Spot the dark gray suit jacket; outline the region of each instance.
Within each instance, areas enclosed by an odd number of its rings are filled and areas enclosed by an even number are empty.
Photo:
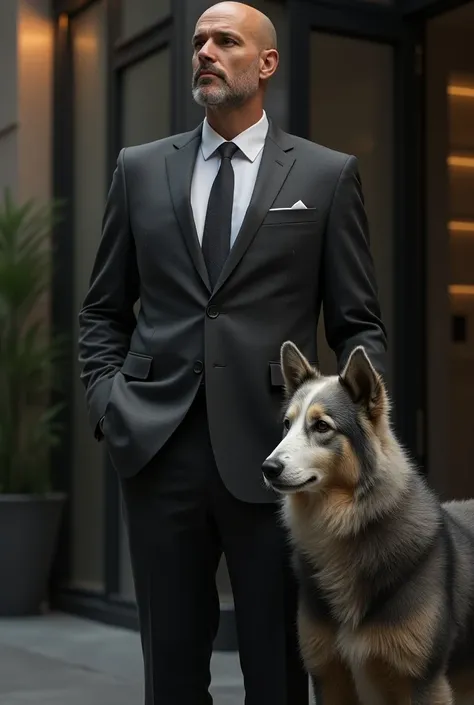
[[[103,429],[111,459],[118,473],[126,477],[138,472],[159,450],[186,414],[204,374],[210,432],[218,468],[228,489],[243,501],[269,502],[275,498],[262,484],[261,463],[281,438],[282,375],[278,360],[281,342],[292,339],[313,363],[317,361],[317,323],[323,303],[328,341],[342,367],[354,345],[363,343],[377,368],[383,375],[387,336],[380,314],[373,262],[369,248],[368,229],[356,158],[286,134],[271,122],[252,199],[240,231],[212,294],[190,206],[190,186],[202,126],[191,132],[120,151],[105,211],[102,236],[87,293],[79,316],[80,328],[79,351],[91,425],[99,439],[99,420],[105,415]],[[270,212],[270,208],[289,207],[301,199],[308,209]],[[139,298],[140,306],[137,320],[133,308]]]

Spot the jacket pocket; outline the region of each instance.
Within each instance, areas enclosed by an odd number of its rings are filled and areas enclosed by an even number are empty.
[[[154,357],[130,351],[129,350],[120,371],[125,376],[134,379],[144,380],[148,379],[150,373],[153,360]]]

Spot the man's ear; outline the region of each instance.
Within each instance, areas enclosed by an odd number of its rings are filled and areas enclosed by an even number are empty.
[[[279,64],[279,55],[277,49],[270,49],[262,52],[260,59],[260,79],[267,83],[269,79],[273,76],[277,69]]]

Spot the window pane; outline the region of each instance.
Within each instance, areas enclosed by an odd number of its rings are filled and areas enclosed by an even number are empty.
[[[170,0],[122,0],[122,33],[124,37],[128,37],[144,30],[148,27],[165,18],[171,11]]]
[[[167,48],[124,70],[123,81],[123,128],[122,141],[125,146],[147,142],[162,138],[170,134],[170,95],[169,62],[170,50]]]
[[[89,278],[101,233],[101,225],[106,195],[106,38],[105,33],[106,19],[104,2],[94,4],[71,21],[74,80],[74,211],[75,311],[79,310],[87,290]],[[103,447],[94,439],[86,414],[84,388],[79,379],[79,365],[74,376],[74,454],[72,509],[73,552],[72,579],[74,586],[101,590],[103,582]],[[77,344],[77,317],[75,317],[73,340]]]
[[[278,70],[269,83],[265,100],[265,108],[269,117],[273,119],[281,129],[288,130],[290,105],[288,96],[289,88],[289,62],[290,52],[289,48],[290,42],[289,30],[288,7],[289,3],[278,0],[254,0],[250,4],[268,16],[274,25],[277,33],[280,56]]]
[[[170,134],[170,92],[169,69],[169,49],[165,48],[161,51],[136,64],[124,70],[123,81],[122,126],[123,132],[121,141],[124,146],[135,145],[162,138]],[[120,506],[121,523],[120,528],[121,539],[120,544],[121,563],[120,570],[120,593],[125,599],[134,600],[135,596],[126,531]]]
[[[388,362],[388,384],[392,384],[391,353],[394,348],[392,331],[393,279],[393,177],[394,165],[392,144],[393,140],[393,59],[391,46],[341,36],[312,32],[311,44],[311,139],[331,148],[355,155],[358,159],[370,229],[371,247],[375,262],[382,312],[390,340]],[[331,370],[335,369],[334,356],[325,343],[322,325],[320,331],[320,363]]]

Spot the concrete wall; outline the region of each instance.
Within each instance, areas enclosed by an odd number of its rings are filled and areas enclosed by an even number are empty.
[[[8,185],[15,193],[17,186],[18,176],[17,153],[17,144],[18,140],[17,127],[19,119],[17,81],[17,0],[1,0],[0,5],[0,144],[0,202],[3,197],[3,189]]]
[[[0,187],[2,199],[4,187],[8,186],[19,200],[34,197],[43,201],[49,199],[51,194],[52,63],[53,55],[53,32],[50,17],[50,0],[3,0],[0,4]]]
[[[53,101],[52,90],[53,62],[53,28],[50,16],[50,0],[19,0],[17,8],[18,37],[17,72],[18,86],[17,90],[18,98],[17,107],[20,125],[18,136],[18,194],[21,201],[34,197],[43,202],[51,197]]]

